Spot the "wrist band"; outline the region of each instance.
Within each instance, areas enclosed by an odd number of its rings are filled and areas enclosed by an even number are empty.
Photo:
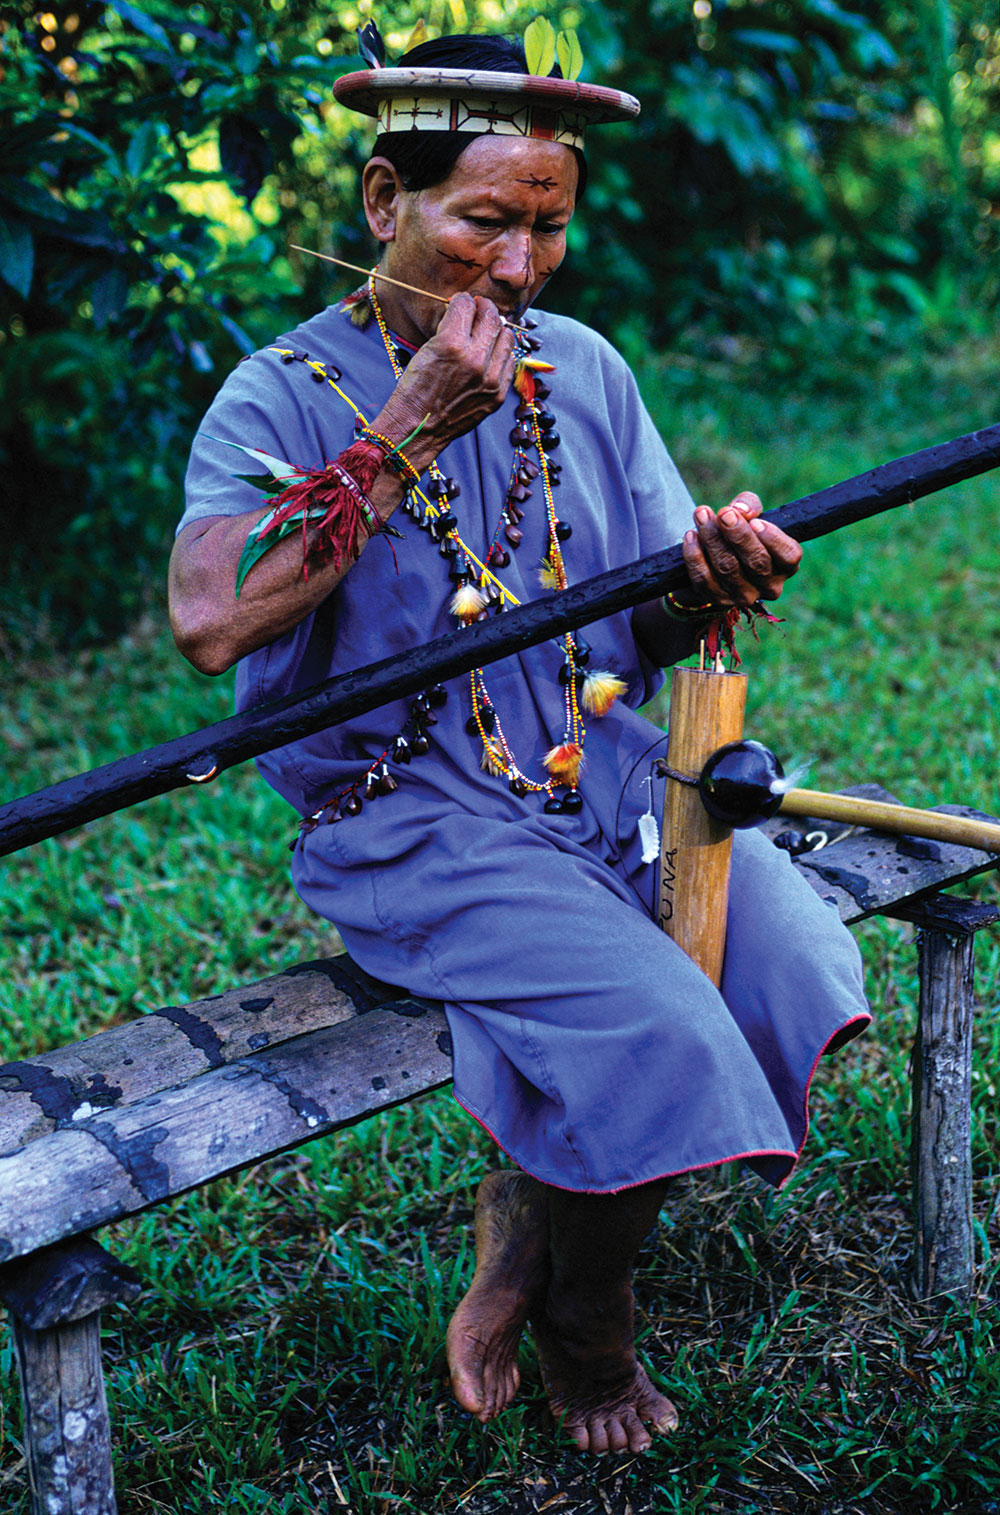
[[[373,430],[359,420],[356,425],[356,434],[363,440],[381,449],[389,466],[408,483],[412,484],[418,482],[421,476],[420,471],[413,466],[400,450],[401,444],[395,444],[383,435]]]
[[[359,507],[359,513],[362,525],[367,534],[369,540],[383,532],[386,528],[386,524],[378,514],[369,500],[365,499]]]
[[[674,620],[681,621],[703,620],[715,617],[723,613],[723,608],[708,602],[702,605],[690,606],[678,601],[675,594],[672,590],[668,590],[662,597],[661,603],[667,615]]]

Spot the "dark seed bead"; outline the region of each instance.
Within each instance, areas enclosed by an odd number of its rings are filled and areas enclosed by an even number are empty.
[[[378,780],[378,792],[382,795],[387,795],[397,790],[398,786],[397,782],[384,765]]]
[[[426,691],[423,697],[431,706],[436,707],[442,706],[447,702],[448,696],[448,691],[443,684],[436,684]]]
[[[392,755],[395,761],[401,763],[409,763],[412,757],[410,745],[405,737],[399,736],[394,743],[392,751]]]
[[[509,787],[512,793],[519,797],[525,797],[529,791],[527,783],[518,777],[515,777],[510,780]]]
[[[450,538],[446,538],[439,544],[439,554],[446,558],[452,558],[458,555],[459,548],[456,542]]]
[[[425,734],[420,733],[413,738],[411,745],[411,749],[414,755],[424,755],[429,751],[430,745],[429,740]]]
[[[537,326],[537,320],[529,316],[526,315],[521,318],[520,325],[527,330],[534,330]]]
[[[514,413],[517,420],[522,421],[529,420],[535,413],[534,407],[528,403],[522,402],[516,408]]]
[[[486,621],[489,617],[489,609],[484,607],[476,616],[475,619],[478,622]]]
[[[364,799],[368,801],[372,801],[378,796],[379,792],[378,780],[374,774],[371,774],[368,779],[363,792]]]
[[[553,429],[543,435],[543,441],[544,449],[546,453],[556,449],[560,445],[561,439],[559,433]]]
[[[553,474],[550,478],[549,482],[550,484],[550,488],[554,489],[561,486],[561,480],[557,474]]]
[[[508,501],[523,502],[530,498],[532,493],[530,487],[520,483],[515,483],[511,488],[508,495]]]
[[[358,815],[363,810],[363,803],[361,797],[354,792],[347,800],[344,806],[344,811],[347,815],[354,816]]]
[[[483,728],[488,734],[492,734],[495,725],[496,717],[494,709],[490,706],[482,704],[479,708],[479,713]]]
[[[561,521],[556,521],[555,531],[557,538],[561,541],[568,540],[572,534],[572,527],[570,523]]]
[[[495,548],[491,556],[491,562],[500,568],[505,568],[509,566],[511,560],[510,553],[505,549]]]
[[[520,423],[512,429],[509,435],[510,444],[515,447],[523,446],[532,440],[532,433],[524,423]]]
[[[517,524],[511,524],[506,526],[504,534],[507,541],[515,550],[519,547],[523,538],[523,531]]]
[[[448,571],[448,577],[457,587],[467,581],[468,574],[464,563],[460,562],[456,559],[451,565]]]
[[[293,362],[295,359],[296,354],[293,352],[286,352],[281,355],[280,361],[284,364],[287,365]]]
[[[456,499],[462,494],[461,487],[458,481],[449,477],[445,479],[445,495],[449,500]]]
[[[535,384],[535,394],[538,399],[547,399],[551,393],[551,388],[542,379],[536,379]]]
[[[540,472],[540,467],[533,459],[525,458],[521,463],[519,467],[517,477],[520,484],[527,485],[537,478]]]
[[[547,462],[548,471],[550,475],[557,475],[561,473],[563,465],[558,461],[549,459]]]
[[[428,484],[428,492],[436,499],[444,497],[446,492],[447,481],[442,477],[432,476]]]
[[[325,382],[325,374],[322,373],[314,369],[310,370],[312,379],[319,383]]]
[[[475,736],[479,735],[479,728],[474,716],[470,716],[465,723],[465,731],[471,736]]]
[[[542,408],[538,413],[538,420],[540,429],[544,432],[552,431],[556,423],[555,414],[546,408]]]
[[[530,352],[535,352],[539,351],[541,347],[541,343],[539,339],[532,337],[527,337],[525,340],[525,344]]]
[[[574,637],[574,654],[575,660],[578,665],[586,665],[590,658],[591,654],[591,647],[585,641],[578,637]]]
[[[545,813],[550,814],[555,814],[562,813],[563,809],[563,802],[558,796],[552,795],[546,800],[543,808]]]
[[[439,517],[435,523],[437,532],[440,536],[444,536],[456,527],[458,523],[455,515],[449,512],[447,512]]]
[[[579,792],[574,790],[566,794],[562,800],[562,811],[565,813],[575,814],[582,810],[583,804],[583,799]]]

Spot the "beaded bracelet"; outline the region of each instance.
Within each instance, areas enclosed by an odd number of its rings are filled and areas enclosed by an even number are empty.
[[[692,606],[680,602],[672,590],[668,590],[662,597],[662,605],[667,615],[671,618],[678,621],[688,621],[712,618],[723,613],[723,608],[708,602],[702,605]]]
[[[359,438],[378,447],[383,451],[386,460],[392,469],[408,483],[413,484],[419,481],[421,474],[406,458],[400,449],[402,444],[395,444],[383,435],[376,432],[359,420],[356,424],[356,432]]]
[[[359,512],[362,524],[367,534],[369,540],[387,530],[387,523],[380,517],[370,501],[366,498],[359,506]]]

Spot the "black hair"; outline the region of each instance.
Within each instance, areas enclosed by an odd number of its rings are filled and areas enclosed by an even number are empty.
[[[393,165],[406,191],[417,191],[435,186],[447,179],[461,154],[481,134],[469,132],[431,132],[408,131],[383,134],[376,138],[371,156],[383,157]],[[511,38],[489,35],[451,35],[420,44],[395,61],[394,67],[434,67],[471,69],[490,72],[527,73],[527,62],[521,43]],[[582,151],[573,147],[578,166],[577,203],[583,196],[587,179],[587,164]],[[562,78],[562,72],[557,62],[550,72],[550,77]]]

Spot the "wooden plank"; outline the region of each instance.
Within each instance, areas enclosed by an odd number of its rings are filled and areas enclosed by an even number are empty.
[[[446,1084],[451,1079],[451,1044],[442,1007],[413,999],[398,1001],[332,1027],[325,1027],[208,1071],[176,1087],[164,1089],[135,1102],[110,1108],[44,1135],[0,1162],[0,1261],[21,1256],[73,1234],[121,1219],[218,1177]]]
[[[877,914],[892,914],[894,906],[917,894],[953,886],[975,875],[1000,866],[1000,857],[979,849],[861,830],[794,859],[796,866],[821,898],[836,907],[844,923],[851,924]],[[858,785],[840,792],[895,802],[893,796],[877,785]],[[995,821],[992,817],[970,807],[944,805],[934,808],[943,813]],[[813,825],[801,817],[794,829],[803,831],[824,830],[833,836],[844,828],[818,821]],[[790,829],[787,818],[779,815],[766,822],[761,829],[772,837]]]
[[[44,1135],[146,1096],[313,1029],[332,1025],[399,996],[399,990],[373,980],[343,955],[299,965],[252,985],[183,1006],[169,1006],[70,1046],[0,1067],[0,1157]]]

